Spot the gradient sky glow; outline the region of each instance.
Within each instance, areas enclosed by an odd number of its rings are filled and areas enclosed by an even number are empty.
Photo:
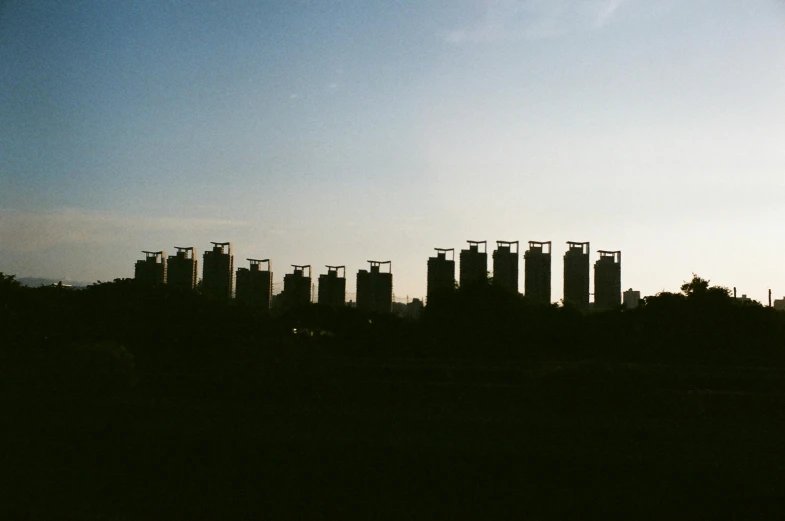
[[[88,281],[130,277],[141,251],[193,244],[200,258],[210,241],[232,241],[236,266],[246,266],[245,258],[271,258],[277,284],[294,264],[313,264],[315,275],[326,272],[325,264],[347,264],[348,292],[354,294],[354,274],[370,260],[391,260],[397,298],[424,296],[427,260],[435,247],[463,249],[466,240],[553,240],[553,300],[562,296],[562,258],[566,240],[591,241],[593,263],[598,249],[623,250],[622,285],[648,294],[677,288],[693,272],[763,301],[770,287],[776,299],[785,295],[785,5],[782,0],[616,0],[188,1],[142,0],[123,2],[33,0],[0,4],[0,272]]]

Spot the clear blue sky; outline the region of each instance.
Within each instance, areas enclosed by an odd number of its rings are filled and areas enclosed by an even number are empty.
[[[761,300],[770,286],[776,298],[785,295],[785,7],[782,0],[594,0],[231,1],[148,1],[120,2],[34,0],[0,3],[0,272],[89,281],[130,277],[141,250],[193,245],[201,252],[213,241],[233,241],[237,267],[248,257],[272,259],[277,283],[293,264],[312,264],[318,276],[324,264],[347,264],[349,293],[354,292],[354,274],[370,260],[392,260],[396,297],[425,295],[426,261],[436,247],[465,247],[465,240],[554,240],[553,299],[561,299],[564,241],[591,241],[593,262],[598,249],[623,250],[622,284],[648,293],[674,289],[693,272]]]

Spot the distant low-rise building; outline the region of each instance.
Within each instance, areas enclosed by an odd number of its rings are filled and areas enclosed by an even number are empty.
[[[641,296],[640,291],[637,291],[630,288],[623,293],[623,306],[627,309],[636,309],[639,305]]]
[[[415,319],[419,318],[423,308],[423,303],[421,299],[415,298],[408,302],[405,303],[401,302],[397,302],[393,303],[393,313],[402,317]]]

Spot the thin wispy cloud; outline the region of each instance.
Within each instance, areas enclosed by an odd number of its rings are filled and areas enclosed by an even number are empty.
[[[596,19],[595,24],[596,27],[600,27],[602,26],[613,17],[614,13],[621,7],[625,0],[610,0],[604,8],[600,12]]]
[[[106,245],[120,243],[131,233],[164,232],[188,232],[196,229],[204,231],[221,231],[245,225],[245,222],[219,219],[195,219],[160,217],[139,216],[108,212],[101,212],[72,208],[61,208],[44,212],[24,212],[0,208],[0,244],[5,251],[24,253],[31,253],[62,244],[102,244]]]
[[[490,0],[482,3],[481,13],[476,22],[465,27],[446,31],[443,35],[444,41],[452,44],[477,43],[523,39],[532,39],[553,37],[578,31],[595,30],[603,27],[612,21],[618,13],[635,0]],[[650,0],[655,3],[662,0]]]

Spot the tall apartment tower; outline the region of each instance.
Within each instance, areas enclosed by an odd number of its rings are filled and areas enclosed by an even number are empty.
[[[210,242],[214,245],[211,251],[206,251],[203,255],[203,266],[202,289],[204,293],[220,298],[231,298],[233,295],[233,256],[231,252],[231,243],[227,242],[222,243],[216,242]]]
[[[497,241],[497,248],[493,253],[493,266],[494,270],[493,277],[493,284],[510,292],[518,293],[518,280],[519,276],[518,261],[518,253],[519,241]]]
[[[166,253],[162,251],[155,252],[147,251],[142,251],[145,255],[145,259],[137,261],[135,265],[135,273],[134,278],[146,284],[161,284],[166,283],[167,274]]]
[[[271,264],[269,259],[247,259],[250,263],[250,268],[238,268],[236,275],[236,294],[235,296],[237,300],[246,302],[254,307],[260,308],[266,311],[270,310],[272,301],[272,286],[273,274],[271,271]],[[262,264],[266,264],[266,269],[262,269]]]
[[[621,286],[621,251],[609,251],[599,250],[598,253],[600,257],[594,264],[594,310],[600,311],[618,308],[621,304],[622,293]]]
[[[459,283],[461,287],[466,287],[487,282],[487,241],[473,241],[469,240],[469,249],[461,250],[460,255],[460,266]],[[482,245],[482,251],[480,251],[480,245]]]
[[[281,298],[282,306],[286,309],[291,309],[302,306],[308,305],[311,301],[311,265],[292,265],[294,272],[284,275],[284,288]]]
[[[427,268],[427,303],[432,303],[433,299],[437,300],[445,296],[449,296],[455,289],[455,272],[454,249],[435,248],[437,256],[428,259]],[[452,259],[447,258],[447,253],[451,254]]]
[[[528,250],[524,253],[525,271],[525,295],[534,301],[546,304],[551,304],[551,242],[528,241]]]
[[[585,312],[589,310],[589,273],[590,269],[589,252],[589,242],[580,242],[568,241],[568,250],[564,256],[564,303],[569,302]]]
[[[359,270],[357,276],[357,308],[366,311],[381,313],[392,313],[392,298],[393,280],[391,270],[391,261],[368,261],[370,265],[370,271],[366,270]],[[389,267],[389,272],[382,272],[380,268],[386,263]]]
[[[190,290],[194,289],[197,279],[197,274],[198,262],[195,255],[195,251],[193,247],[176,247],[176,252],[175,256],[169,257],[167,261],[167,285]]]
[[[346,289],[345,266],[333,266],[327,265],[328,270],[327,274],[322,274],[319,276],[318,299],[318,303],[332,307],[345,307]]]

